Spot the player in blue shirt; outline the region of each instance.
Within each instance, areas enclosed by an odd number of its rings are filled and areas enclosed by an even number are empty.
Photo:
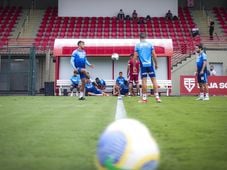
[[[80,89],[80,84],[79,86],[80,82],[80,77],[78,73],[76,73],[78,72],[74,70],[74,72],[72,73],[74,73],[72,77],[70,79],[72,83],[70,88],[71,94],[72,97],[73,95],[73,89],[76,89],[76,91],[77,89],[76,94],[78,94]]]
[[[200,93],[199,98],[196,99],[198,100],[209,100],[209,96],[208,87],[207,82],[208,84],[208,80],[207,63],[207,55],[204,53],[203,48],[203,47],[200,43],[198,46],[197,44],[195,48],[198,55],[196,60],[197,70],[196,69],[197,80],[199,84],[200,89]]]
[[[102,90],[98,89],[96,85],[95,84],[94,86],[95,82],[93,82],[88,78],[87,77],[85,87],[86,95],[91,96],[108,96],[108,94],[104,93]]]
[[[113,95],[117,96],[120,95],[128,95],[129,90],[128,85],[128,84],[127,80],[123,77],[123,73],[121,72],[119,72],[119,76],[117,77],[115,87],[114,85]]]
[[[85,81],[86,77],[90,77],[89,76],[87,73],[87,69],[86,71],[85,65],[87,65],[91,67],[91,68],[95,67],[91,64],[90,64],[88,60],[87,61],[86,53],[84,49],[85,44],[84,41],[78,41],[77,46],[78,44],[78,48],[77,49],[73,51],[71,58],[71,64],[75,72],[76,70],[79,73],[81,81],[81,85],[80,92],[79,100],[85,100],[84,95],[85,85]]]
[[[154,49],[153,45],[149,42],[146,41],[146,34],[144,33],[140,33],[140,42],[135,45],[135,55],[138,55],[138,57],[140,61],[140,66],[142,82],[142,99],[138,102],[142,103],[146,103],[147,101],[147,75],[149,76],[153,84],[154,92],[155,97],[157,102],[161,102],[158,91],[158,86],[156,78],[155,69],[159,68],[158,67],[157,62],[157,58]],[[154,61],[154,66],[153,64]]]
[[[98,88],[102,90],[105,90],[106,86],[106,82],[104,80],[97,77],[95,80],[95,84],[96,83]]]

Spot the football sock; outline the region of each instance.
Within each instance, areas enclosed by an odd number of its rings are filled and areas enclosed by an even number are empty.
[[[147,95],[145,94],[142,95],[142,100],[147,100]]]
[[[159,98],[159,94],[158,93],[154,93],[155,97],[158,98]]]
[[[204,93],[200,93],[200,97],[203,98],[204,97]]]
[[[84,92],[80,92],[80,98],[84,96]]]

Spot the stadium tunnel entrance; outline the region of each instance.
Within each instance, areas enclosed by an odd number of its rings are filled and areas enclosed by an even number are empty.
[[[134,45],[140,41],[137,39],[55,39],[54,48],[53,54],[55,58],[55,90],[56,88],[56,81],[60,79],[62,80],[69,79],[72,75],[73,70],[70,64],[70,58],[73,50],[77,49],[77,41],[81,40],[85,42],[85,49],[89,62],[95,65],[94,69],[87,68],[93,80],[96,77],[100,77],[104,79],[115,79],[118,75],[119,71],[123,71],[124,76],[126,76],[127,64],[129,59],[129,55],[134,52]],[[162,79],[171,80],[171,58],[173,54],[173,48],[172,39],[147,39],[147,41],[151,42],[153,45],[158,58],[159,68],[156,72],[157,76],[157,79]],[[111,55],[114,53],[118,53],[121,58],[117,61],[111,60]]]

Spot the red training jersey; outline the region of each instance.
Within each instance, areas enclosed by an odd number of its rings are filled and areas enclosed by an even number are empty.
[[[139,68],[140,64],[139,60],[136,60],[133,58],[128,61],[129,71],[129,76],[134,75],[138,75],[139,73]]]

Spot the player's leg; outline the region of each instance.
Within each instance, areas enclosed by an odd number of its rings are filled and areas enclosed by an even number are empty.
[[[120,87],[118,85],[114,85],[113,90],[113,95],[116,96],[120,95]]]
[[[85,88],[86,78],[84,77],[85,78],[81,78],[81,84],[80,91],[79,100],[84,100],[85,98],[84,97],[85,93],[84,95]]]
[[[158,85],[156,77],[155,72],[153,67],[150,67],[149,70],[149,76],[153,85],[154,93],[154,94],[156,101],[160,103],[161,101],[160,97],[159,96],[158,89]]]
[[[209,94],[208,81],[207,73],[204,73],[204,82],[203,86],[204,90],[204,100],[209,100]]]
[[[81,85],[79,83],[78,86],[76,88],[76,96],[79,96],[80,92]]]
[[[90,75],[89,74],[85,68],[81,68],[80,71],[80,73],[84,74],[86,78],[90,79]]]
[[[108,96],[110,95],[104,92],[102,92],[102,95],[104,96]]]
[[[124,87],[123,86],[120,90],[120,94],[126,96],[128,95],[129,89]]]
[[[138,97],[140,94],[140,88],[138,79],[138,75],[135,75],[134,80],[136,87],[136,93]]]
[[[80,76],[81,82],[80,89],[79,100],[85,100],[85,96],[84,98],[85,95],[84,92],[85,94],[85,90],[86,76],[86,70],[87,69],[83,68],[78,67],[77,69]]]
[[[144,103],[147,102],[147,72],[146,67],[141,67],[141,72],[142,86],[142,96],[141,94],[142,98],[139,102],[142,103],[140,102]]]
[[[134,87],[135,83],[136,85],[136,81],[135,77],[137,76],[133,75],[131,80],[132,84],[132,95],[135,96]]]
[[[147,77],[143,77],[142,80],[142,94],[147,94]]]
[[[73,91],[74,87],[73,83],[70,87],[70,96],[73,96]]]
[[[157,102],[161,102],[161,100],[159,96],[158,90],[158,86],[156,77],[151,77],[151,79],[153,86],[155,98]]]
[[[142,100],[143,102],[147,102],[147,77],[142,77]]]
[[[204,94],[205,90],[204,92],[205,88],[204,83],[204,79],[203,75],[198,74],[197,77],[197,78],[199,85],[199,89],[200,93],[198,98],[195,100],[204,100]]]
[[[203,86],[202,83],[199,83],[199,93],[200,91],[199,97],[195,100],[203,100],[204,98]]]
[[[130,79],[129,82],[129,95],[128,93],[129,96],[133,95],[133,83]]]
[[[140,86],[138,81],[136,84],[136,92],[137,96],[140,96]]]
[[[208,85],[209,84],[205,83],[203,84],[204,98],[203,100],[209,100],[209,92]]]

